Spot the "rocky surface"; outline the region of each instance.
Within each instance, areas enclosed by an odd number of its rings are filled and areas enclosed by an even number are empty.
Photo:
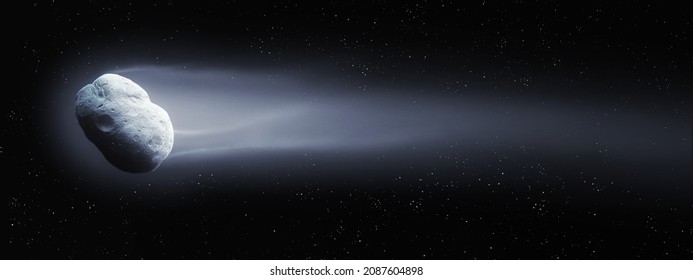
[[[151,102],[147,93],[143,88],[129,79],[116,74],[105,74],[97,78],[94,82],[83,87],[77,94],[75,102],[75,113],[80,125],[88,139],[95,144],[109,162],[121,170],[134,173],[149,172],[155,170],[169,154],[173,146],[174,136],[173,128],[168,113],[161,107]]]

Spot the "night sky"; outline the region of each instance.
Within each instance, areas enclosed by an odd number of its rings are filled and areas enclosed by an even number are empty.
[[[406,4],[399,1],[294,3],[280,1],[273,4],[195,1],[189,4],[125,2],[91,3],[41,1],[21,4],[15,32],[21,80],[8,92],[0,153],[9,179],[9,247],[5,259],[693,259],[693,108],[693,13],[683,6],[634,1],[574,4],[526,1],[432,1]],[[129,174],[110,165],[79,128],[73,106],[76,92],[104,73],[119,73],[144,87],[153,101],[168,111],[176,133],[173,152],[156,171],[144,174]]]

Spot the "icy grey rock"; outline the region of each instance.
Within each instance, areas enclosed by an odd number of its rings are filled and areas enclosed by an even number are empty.
[[[77,94],[75,102],[75,113],[80,125],[88,139],[95,144],[109,162],[121,170],[134,173],[149,172],[155,170],[169,154],[173,146],[174,136],[173,128],[168,113],[161,107],[151,102],[148,95],[144,89],[129,79],[115,74],[105,74],[97,78],[94,82],[83,87]]]

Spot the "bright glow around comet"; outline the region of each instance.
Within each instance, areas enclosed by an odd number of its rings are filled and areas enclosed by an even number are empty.
[[[429,105],[412,100],[401,100],[386,96],[374,97],[309,83],[316,82],[308,77],[307,82],[279,74],[237,73],[230,71],[204,71],[192,72],[183,70],[139,68],[120,71],[147,88],[160,104],[169,111],[174,125],[177,140],[171,158],[190,156],[215,156],[238,149],[283,149],[292,148],[329,149],[401,145],[450,133],[450,129],[462,129],[461,122],[456,128],[444,121],[453,112],[452,108],[443,109],[441,104]]]
[[[148,91],[151,100],[167,110],[172,120],[176,140],[170,156],[155,173],[142,176],[152,179],[163,174],[179,177],[190,164],[212,164],[219,169],[237,161],[239,153],[249,155],[278,151],[299,154],[324,153],[337,163],[359,154],[366,158],[379,159],[383,151],[396,149],[401,156],[415,156],[417,150],[426,149],[429,155],[453,147],[463,147],[470,152],[493,149],[513,149],[531,153],[555,154],[560,157],[574,157],[578,155],[599,155],[594,143],[619,143],[609,153],[617,153],[625,160],[663,160],[684,162],[688,159],[676,151],[691,150],[686,141],[676,141],[687,134],[688,123],[673,124],[671,129],[660,131],[656,126],[658,117],[633,111],[609,111],[600,104],[568,104],[561,100],[523,98],[504,100],[473,93],[461,96],[439,94],[429,86],[406,88],[394,88],[387,85],[362,85],[340,79],[338,74],[314,70],[309,72],[298,69],[255,69],[251,70],[213,69],[192,70],[181,67],[138,67],[108,71],[127,76]],[[49,121],[60,115],[61,122],[55,128],[56,150],[66,154],[61,158],[74,158],[80,169],[88,169],[88,174],[103,174],[122,179],[122,174],[112,168],[83,136],[73,116],[72,104],[77,87],[65,86],[58,102],[52,101]],[[94,76],[86,75],[73,83],[79,86],[92,80]],[[609,123],[600,121],[599,110],[611,114]],[[655,134],[642,137],[646,131],[659,131]],[[652,148],[653,137],[661,144]],[[397,160],[385,164],[398,165]]]

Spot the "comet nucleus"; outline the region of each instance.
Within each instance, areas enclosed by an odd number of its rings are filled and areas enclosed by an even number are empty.
[[[172,125],[168,113],[161,107],[151,102],[147,92],[137,84],[129,79],[115,74],[105,74],[97,78],[94,82],[83,87],[77,94],[75,102],[75,113],[80,125],[88,139],[95,144],[109,162],[121,170],[134,173],[149,172],[155,170],[169,154],[173,146],[174,134]]]

